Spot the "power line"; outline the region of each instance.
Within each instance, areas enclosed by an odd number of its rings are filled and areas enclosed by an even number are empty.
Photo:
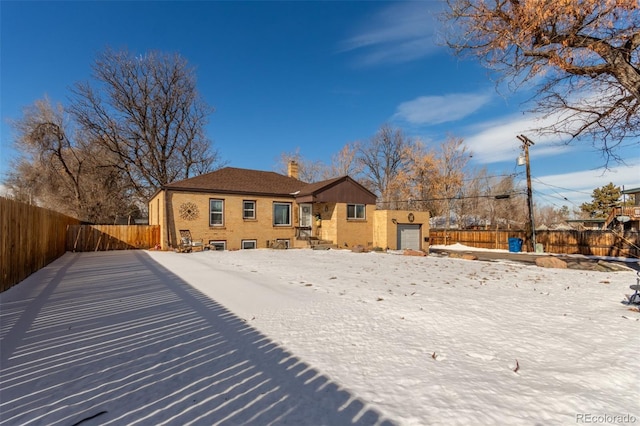
[[[591,195],[593,194],[589,193],[582,191],[575,190],[573,189],[565,188],[549,184],[543,182],[538,178],[533,178],[537,181],[536,182],[549,187],[560,189],[566,191],[583,194],[586,195]]]
[[[565,201],[572,204],[577,208],[577,204],[569,199],[565,196],[561,194],[554,190],[552,191],[557,195],[545,194],[544,194],[540,191],[536,190],[534,191],[540,198],[542,195],[546,195],[547,197],[551,197],[555,198],[559,200]]]
[[[442,197],[437,198],[417,199],[400,200],[384,201],[379,201],[376,203],[381,204],[404,203],[420,202],[439,201],[449,201],[465,199],[474,199],[485,198],[500,199],[509,198],[513,195],[525,195],[525,193],[521,191],[507,191],[506,193],[494,194],[489,194],[469,196]]]
[[[579,208],[579,205],[576,203],[563,196],[556,196],[549,194],[539,194],[540,197],[554,198],[554,199],[562,201],[565,201],[572,205],[573,208]]]
[[[568,202],[572,204],[574,208],[579,208],[579,205],[565,196],[561,194],[553,188],[556,188],[561,190],[568,191],[573,193],[577,193],[581,194],[590,195],[582,191],[578,191],[549,184],[542,182],[540,179],[536,178],[536,182],[547,187],[552,188],[553,192],[557,194],[558,198]]]
[[[568,201],[573,204],[575,208],[575,204],[568,200],[564,197],[558,197],[548,194],[536,193],[537,198],[541,198],[546,200],[551,204],[557,208],[561,208],[564,206],[559,205],[555,202],[554,201],[550,201],[549,198],[557,199],[563,201]]]
[[[487,179],[503,177],[515,177],[523,173],[510,173],[512,174],[493,175],[487,176],[473,177],[462,179],[462,181],[471,181]]]

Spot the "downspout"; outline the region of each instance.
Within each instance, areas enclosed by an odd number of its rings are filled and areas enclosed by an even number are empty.
[[[169,220],[168,216],[171,209],[171,204],[169,200],[170,196],[170,191],[165,188],[164,219],[163,218],[164,225],[166,232],[166,237],[167,249],[171,248],[171,235],[169,227]]]

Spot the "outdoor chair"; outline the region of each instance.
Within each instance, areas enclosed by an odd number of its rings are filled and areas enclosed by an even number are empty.
[[[179,245],[176,251],[182,253],[187,253],[191,252],[195,249],[204,250],[204,244],[202,239],[195,240],[192,238],[190,230],[180,230],[180,240]]]

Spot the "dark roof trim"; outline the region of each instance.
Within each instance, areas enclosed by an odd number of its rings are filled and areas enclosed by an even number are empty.
[[[627,189],[620,192],[623,194],[633,194],[640,193],[640,187],[635,188]]]
[[[350,192],[354,197],[354,202],[365,202],[369,204],[374,204],[377,196],[365,187],[347,175],[313,183],[305,183],[296,179],[273,172],[227,167],[216,171],[164,185],[153,194],[150,200],[157,196],[161,191],[166,191],[217,194],[230,194],[244,196],[252,196],[275,197],[287,199],[291,198],[305,202],[321,201],[336,197],[344,202],[345,191]],[[342,190],[339,185],[346,185]]]
[[[344,176],[314,183],[307,184],[306,186],[301,189],[299,196],[312,195],[316,195],[331,188],[344,182],[350,182],[354,184],[362,190],[377,198],[375,194],[359,183],[347,175]]]
[[[295,194],[271,193],[264,192],[246,191],[223,190],[217,189],[189,188],[173,187],[167,187],[165,186],[160,189],[169,192],[190,192],[199,193],[220,194],[240,195],[255,196],[263,196],[285,198],[295,198]]]

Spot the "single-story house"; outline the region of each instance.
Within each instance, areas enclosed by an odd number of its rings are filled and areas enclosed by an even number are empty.
[[[428,250],[429,212],[386,210],[376,210],[376,195],[348,176],[339,177],[314,183],[306,183],[298,180],[298,165],[294,162],[290,162],[287,176],[273,172],[227,167],[209,173],[168,184],[160,188],[149,201],[149,224],[161,226],[161,248],[167,250],[179,246],[181,230],[189,230],[193,239],[202,239],[205,246],[220,250],[228,250],[277,247],[296,248],[308,247],[319,243],[342,248],[357,247]]]

